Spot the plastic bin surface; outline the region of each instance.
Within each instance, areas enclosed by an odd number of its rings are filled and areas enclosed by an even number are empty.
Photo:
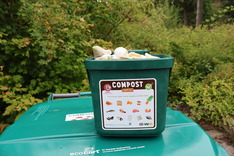
[[[54,100],[38,104],[32,107],[26,112],[12,125],[7,128],[0,137],[0,156],[66,156],[89,155],[96,155],[117,156],[121,155],[134,156],[140,155],[151,156],[218,156],[224,156],[229,155],[221,146],[215,142],[194,122],[181,113],[167,108],[166,119],[166,127],[164,132],[157,137],[139,138],[119,138],[103,137],[97,134],[94,125],[94,119],[92,118],[93,110],[91,97],[83,97],[81,98],[74,98],[70,99]]]

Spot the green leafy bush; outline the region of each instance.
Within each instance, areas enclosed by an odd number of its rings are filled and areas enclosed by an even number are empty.
[[[42,100],[34,97],[34,91],[31,91],[27,88],[23,88],[21,84],[22,82],[22,77],[19,75],[12,76],[8,75],[5,76],[1,75],[0,80],[0,81],[4,83],[5,86],[1,86],[2,93],[0,96],[5,103],[9,103],[10,105],[7,107],[6,108],[3,114],[4,115],[8,115],[14,117],[9,119],[12,120],[16,119],[15,118],[17,119],[19,115],[20,115],[33,105],[36,103],[42,102]]]
[[[188,80],[182,81],[183,87],[181,84],[181,91],[184,95],[182,99],[190,108],[190,114],[189,114],[191,118],[197,121],[202,120],[208,121],[217,126],[227,125],[230,127],[234,128],[229,119],[234,117],[234,104],[233,100],[234,96],[233,94],[234,82],[233,73],[234,75],[232,64],[223,64],[220,68],[216,69],[214,73],[209,74],[202,82],[198,82],[193,84]]]
[[[41,1],[24,0],[20,1],[12,1],[0,2],[2,4],[0,8],[1,15],[0,32],[0,49],[1,83],[0,87],[1,91],[0,97],[1,103],[1,108],[0,113],[4,115],[10,115],[12,120],[19,114],[26,110],[31,106],[45,99],[50,92],[58,93],[77,92],[82,89],[85,84],[83,84],[86,74],[82,61],[90,55],[91,48],[93,44],[106,45],[111,44],[100,39],[94,39],[90,30],[95,26],[87,21],[91,8],[98,2],[92,1],[79,1],[75,0],[67,2],[60,0],[55,1],[51,0]]]
[[[203,120],[212,122],[215,125],[220,127],[224,124],[233,128],[229,119],[233,117],[234,104],[233,103],[233,69],[234,47],[233,34],[231,33],[234,29],[233,25],[224,25],[211,29],[191,29],[189,28],[177,29],[178,32],[174,33],[175,34],[179,33],[181,35],[171,40],[170,49],[171,47],[171,53],[169,53],[175,57],[175,65],[172,72],[171,83],[169,91],[169,98],[172,108],[185,108],[191,113],[187,114],[196,121]]]

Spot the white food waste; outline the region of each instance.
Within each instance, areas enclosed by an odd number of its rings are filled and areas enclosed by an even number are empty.
[[[108,60],[125,59],[159,59],[159,57],[154,56],[147,53],[144,54],[146,55],[141,55],[134,52],[130,52],[129,54],[128,50],[122,47],[119,47],[115,49],[113,54],[110,54],[113,52],[110,50],[106,50],[99,46],[95,46],[93,47],[94,59],[97,60]]]

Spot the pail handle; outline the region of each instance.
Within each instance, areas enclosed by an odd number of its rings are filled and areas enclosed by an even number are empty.
[[[48,98],[48,101],[54,100],[56,98],[77,98],[81,96],[91,96],[91,92],[81,92],[77,93],[71,93],[59,94],[51,93]]]

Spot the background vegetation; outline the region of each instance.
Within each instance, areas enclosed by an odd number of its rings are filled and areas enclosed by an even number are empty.
[[[0,119],[2,127],[12,123],[25,111],[33,105],[46,100],[50,92],[59,93],[76,92],[89,90],[89,87],[83,63],[84,59],[92,56],[91,47],[95,45],[113,49],[120,46],[130,49],[148,49],[151,53],[171,55],[175,58],[175,64],[172,73],[169,94],[169,106],[175,109],[187,109],[187,115],[196,121],[204,120],[220,127],[227,124],[231,129],[234,115],[233,90],[234,35],[234,11],[233,2],[227,0],[223,1],[213,0],[204,1],[203,8],[203,24],[196,27],[196,0],[185,1],[181,0],[146,0],[142,1],[130,0],[121,0],[117,1],[105,0],[100,1],[90,0],[71,0],[67,2],[60,0],[1,0],[0,6],[0,50]]]

